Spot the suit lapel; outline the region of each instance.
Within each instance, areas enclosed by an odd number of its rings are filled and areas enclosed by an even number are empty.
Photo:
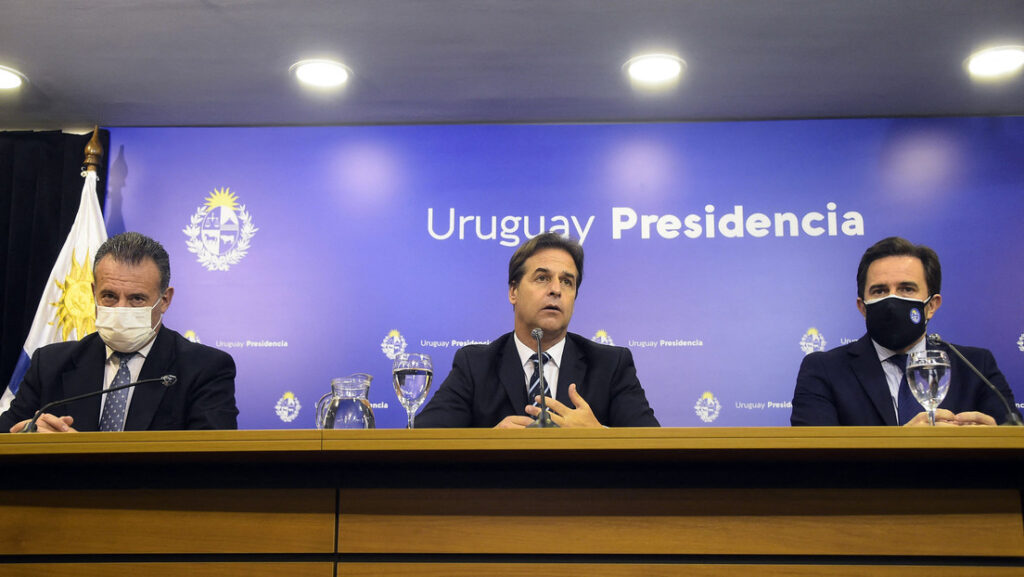
[[[573,340],[567,333],[560,366],[556,399],[568,407],[575,407],[569,398],[568,388],[570,384],[576,384],[578,393],[586,399],[588,391],[585,390],[585,379],[587,367],[582,351],[576,346]]]
[[[498,360],[499,366],[499,379],[517,415],[525,415],[525,407],[527,403],[526,377],[518,353],[513,334],[509,333]]]
[[[876,351],[869,336],[866,335],[849,348],[851,372],[859,382],[861,386],[886,425],[895,426],[897,421],[892,399],[887,381]]]
[[[148,430],[166,390],[163,385],[156,383],[150,383],[137,386],[134,390],[125,423],[125,430]],[[173,342],[173,336],[170,330],[165,328],[161,325],[158,335],[143,365],[139,375],[139,380],[157,378],[169,373],[173,373],[172,369],[175,358]],[[185,386],[179,382],[176,386]]]
[[[106,348],[102,340],[96,334],[83,338],[83,348],[75,360],[74,367],[62,375],[62,397],[70,397],[100,390],[103,386],[106,355]],[[87,432],[98,430],[101,396],[98,395],[72,403],[63,408],[55,407],[55,414],[60,415],[68,414],[74,418],[73,428]]]

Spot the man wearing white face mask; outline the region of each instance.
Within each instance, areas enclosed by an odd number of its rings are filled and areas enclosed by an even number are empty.
[[[929,419],[910,392],[903,374],[908,353],[926,350],[926,327],[941,304],[941,269],[937,254],[930,248],[896,237],[888,237],[870,247],[863,256],[857,274],[858,295],[857,307],[866,320],[867,334],[857,341],[826,352],[816,352],[805,357],[798,373],[791,418],[791,424],[816,426],[839,425],[869,426],[880,425],[928,426]],[[950,388],[936,412],[936,425],[996,425],[995,414],[1004,419],[1005,409],[1001,400],[961,361],[950,351]],[[956,345],[958,349],[996,386],[1014,407],[1013,395],[991,352],[986,349]]]
[[[187,340],[178,333],[163,326],[162,319],[173,298],[168,254],[158,242],[138,233],[130,232],[111,237],[97,251],[93,265],[97,331],[77,341],[53,344],[38,349],[8,411],[0,415],[0,431],[19,432],[39,408],[50,402],[140,380],[175,374],[178,383],[168,388],[154,382],[53,407],[56,414],[43,414],[36,423],[40,432],[212,429],[237,429],[237,411],[234,395],[235,364],[229,354]]]

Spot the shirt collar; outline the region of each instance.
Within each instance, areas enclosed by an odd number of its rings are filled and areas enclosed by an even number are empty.
[[[872,343],[876,351],[879,361],[883,362],[896,355],[901,354],[879,344],[872,339]],[[909,356],[912,353],[926,350],[927,338],[923,338],[905,353]]]
[[[519,356],[524,367],[530,361],[530,357],[537,352],[522,342],[513,331],[513,335]],[[564,350],[565,340],[565,336],[559,342],[552,346],[544,352],[548,354],[551,360],[557,368],[560,366],[561,358]]]

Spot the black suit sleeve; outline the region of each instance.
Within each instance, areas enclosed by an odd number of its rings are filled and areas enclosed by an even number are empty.
[[[42,364],[39,359],[42,347],[33,352],[30,365],[19,386],[18,391],[8,410],[0,416],[0,432],[6,433],[16,424],[24,420],[32,418],[37,410],[44,404],[41,400],[41,385],[40,368]]]
[[[657,427],[661,426],[649,404],[644,391],[638,379],[634,362],[630,350],[622,348],[623,353],[619,358],[611,379],[612,388],[609,406],[609,420],[605,425],[612,427]]]
[[[209,359],[202,363],[194,385],[189,392],[189,409],[185,425],[186,429],[237,429],[237,409],[235,399],[235,384],[236,368],[232,357],[225,353],[211,349]]]
[[[1004,396],[1012,409],[1019,417],[1020,413],[1016,408],[1014,397],[1006,379],[999,369],[990,350],[978,348],[976,356],[977,360],[975,363],[978,369]],[[1005,406],[995,393],[979,380],[977,389],[976,410],[993,417],[997,423],[1003,423],[1009,420]],[[965,365],[964,371],[970,371]],[[975,377],[971,371],[971,378]]]
[[[799,370],[792,405],[791,422],[792,426],[835,426],[840,424],[835,400],[826,374],[826,370],[823,362],[824,354],[815,352],[804,357]]]
[[[473,422],[473,384],[471,380],[466,348],[461,348],[456,353],[453,360],[452,369],[423,410],[415,418],[415,427],[420,428],[462,428],[471,427]]]

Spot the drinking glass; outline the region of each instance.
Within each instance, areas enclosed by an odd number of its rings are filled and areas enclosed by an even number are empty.
[[[950,384],[950,361],[945,351],[937,350],[926,350],[912,353],[908,358],[906,372],[909,387],[916,400],[924,407],[928,414],[931,426],[935,426],[935,411],[946,395]]]
[[[401,353],[394,356],[393,371],[393,381],[397,397],[408,413],[408,429],[414,428],[414,421],[415,413],[425,399],[430,387],[433,372],[431,359],[429,355],[416,353]]]

